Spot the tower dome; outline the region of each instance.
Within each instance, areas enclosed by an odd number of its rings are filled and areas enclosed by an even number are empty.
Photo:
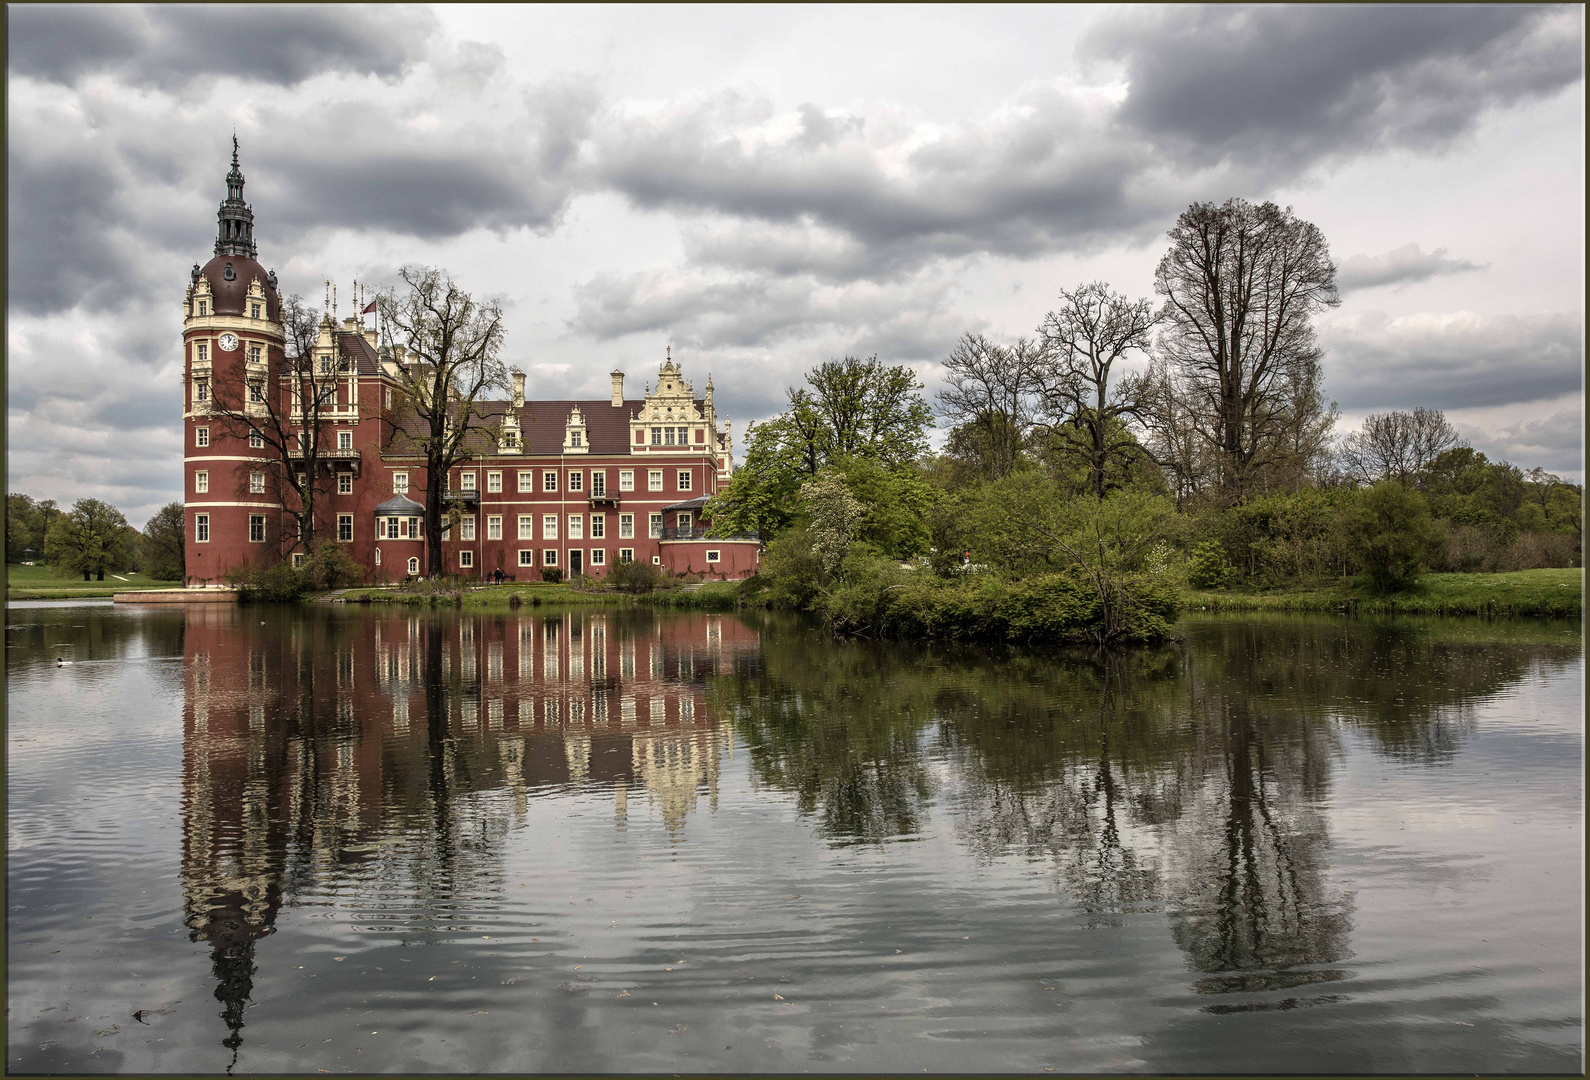
[[[253,235],[253,212],[243,199],[244,178],[239,165],[237,140],[234,134],[233,143],[232,167],[226,178],[227,196],[220,204],[218,212],[218,233],[214,248],[214,257],[201,268],[196,266],[192,277],[195,285],[201,276],[206,279],[212,296],[213,312],[217,315],[249,315],[250,291],[256,279],[266,302],[266,318],[280,322],[281,314],[275,272],[266,270],[256,261],[257,249]]]

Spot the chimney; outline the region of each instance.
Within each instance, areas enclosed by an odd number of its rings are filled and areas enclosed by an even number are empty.
[[[613,407],[622,407],[624,398],[623,384],[625,375],[622,371],[614,370],[611,374],[611,382],[612,390],[611,403]]]
[[[511,405],[515,408],[523,407],[525,400],[525,375],[522,371],[514,370],[512,374],[513,384],[513,391]]]

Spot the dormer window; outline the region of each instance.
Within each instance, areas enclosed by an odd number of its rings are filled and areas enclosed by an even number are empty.
[[[577,429],[570,432],[570,445],[574,447],[578,447],[582,446],[583,433]]]
[[[261,306],[256,303],[251,305],[251,317],[258,320],[261,316]]]
[[[196,303],[196,314],[202,316],[207,315],[207,301],[203,300],[198,300]]]

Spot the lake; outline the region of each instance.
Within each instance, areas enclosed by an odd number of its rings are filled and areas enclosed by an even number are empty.
[[[842,642],[791,617],[526,608],[500,615],[374,606],[162,608],[61,603],[7,606],[7,1066],[12,1073],[561,1072],[1580,1073],[1583,1069],[1584,660],[1579,622],[1190,615],[1176,644],[1104,658],[1049,650]]]

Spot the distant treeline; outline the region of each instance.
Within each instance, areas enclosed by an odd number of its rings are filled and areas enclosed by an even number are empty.
[[[184,572],[184,512],[182,503],[172,502],[153,514],[142,532],[130,526],[120,510],[98,499],[82,498],[63,510],[53,499],[37,500],[27,494],[11,493],[6,496],[6,563],[47,563],[60,576],[103,581],[107,571],[138,571],[158,580],[180,580]]]

